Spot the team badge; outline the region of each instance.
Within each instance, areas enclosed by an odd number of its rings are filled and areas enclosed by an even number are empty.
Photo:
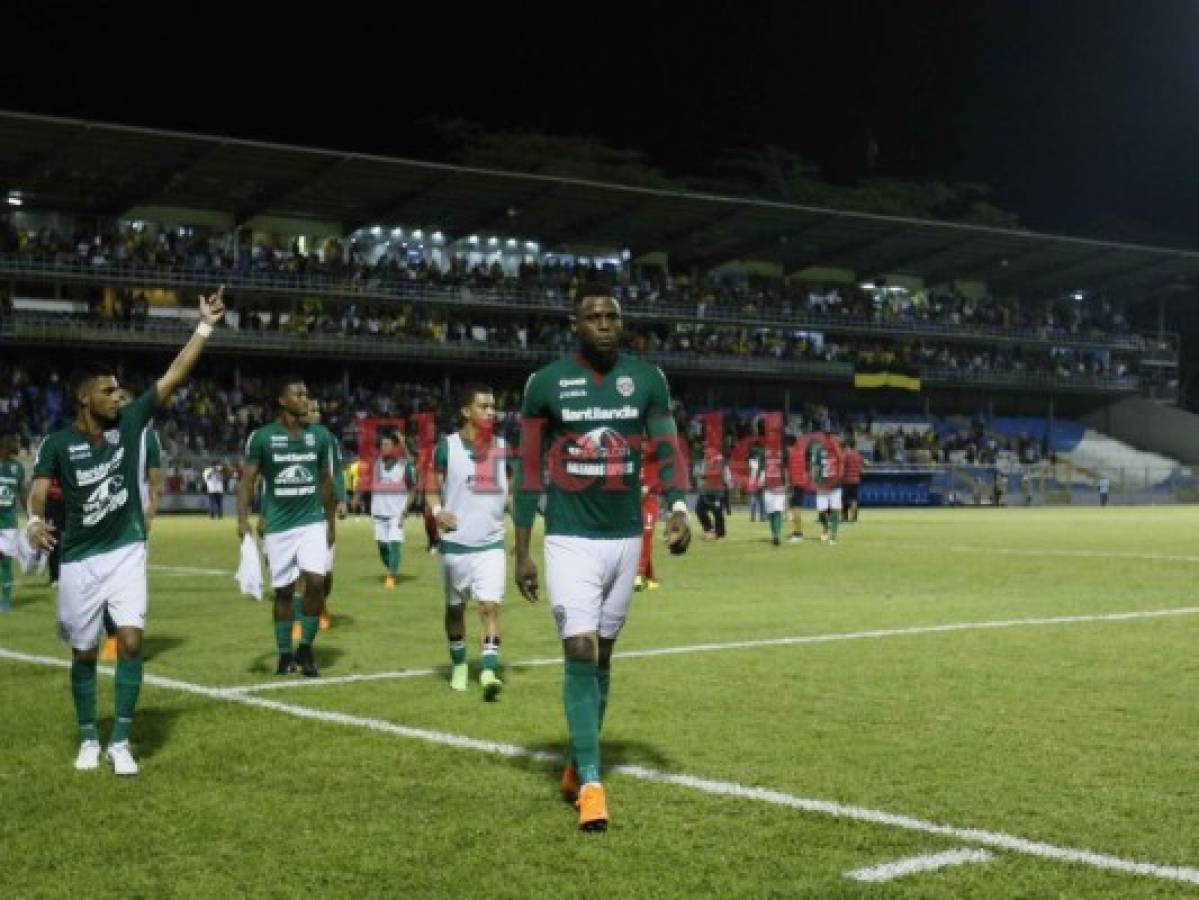
[[[106,442],[111,445],[114,446],[118,445],[120,441],[120,437],[119,430],[114,429],[104,432],[104,437]]]
[[[305,445],[311,447],[315,447],[315,436],[312,434],[305,434]]]
[[[633,379],[629,376],[619,376],[616,381],[616,387],[620,395],[627,398],[633,394],[635,387]]]

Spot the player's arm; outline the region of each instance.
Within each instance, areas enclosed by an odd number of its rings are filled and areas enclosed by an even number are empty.
[[[208,297],[199,295],[200,324],[166,371],[157,381],[155,387],[157,405],[164,403],[187,378],[201,355],[214,326],[220,322],[225,310],[223,298],[223,284],[216,292]]]
[[[541,397],[536,372],[528,380],[522,405],[520,427],[520,456],[516,462],[513,483],[513,513],[515,540],[515,577],[518,588],[527,601],[534,602],[538,599],[538,569],[530,554],[531,534],[541,493],[540,484],[545,435],[545,404]],[[536,466],[537,471],[526,471]]]
[[[260,471],[257,463],[247,460],[242,466],[237,499],[237,524],[239,539],[243,539],[248,534],[252,533],[249,517],[253,494],[256,487]]]
[[[685,450],[678,436],[676,425],[670,411],[669,392],[664,375],[658,370],[659,378],[654,386],[647,410],[646,433],[649,438],[649,448],[657,454],[659,479],[663,488],[662,492],[671,511],[665,531],[667,544],[672,553],[679,554],[686,552],[691,540],[691,534],[685,496],[687,485],[687,467]]]
[[[425,502],[429,504],[439,529],[445,531],[455,530],[457,526],[456,516],[453,512],[443,507],[443,496],[444,478],[448,463],[448,445],[446,437],[442,437],[435,448],[432,465],[427,482]]]
[[[147,470],[148,501],[145,513],[146,527],[148,532],[155,517],[159,507],[163,489],[163,476],[161,467],[154,467]]]
[[[327,546],[333,547],[336,537],[336,523],[339,506],[335,484],[329,461],[333,453],[331,435],[325,447],[326,463],[320,467],[321,471],[321,491],[322,503],[325,513],[327,529]]]
[[[51,481],[50,476],[35,476],[28,500],[29,517],[26,534],[31,546],[40,551],[48,551],[53,549],[57,541],[53,524],[44,520],[46,500]]]
[[[345,519],[348,513],[347,506],[347,491],[346,484],[339,447],[336,438],[332,436],[330,431],[330,468],[336,502],[336,515],[338,519]]]
[[[19,513],[23,511],[28,519],[29,513],[29,486],[25,478],[24,469],[18,463],[18,486],[17,490],[18,504],[17,509]]]

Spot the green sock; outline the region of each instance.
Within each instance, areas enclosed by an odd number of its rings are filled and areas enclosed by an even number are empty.
[[[781,535],[782,525],[782,514],[778,512],[774,512],[769,515],[770,528],[772,537],[778,539]]]
[[[96,725],[97,671],[97,664],[95,660],[89,662],[74,660],[71,665],[70,672],[71,688],[81,740],[98,740],[98,733]]]
[[[286,620],[282,621],[275,621],[274,626],[277,645],[280,654],[290,654],[292,651],[292,640],[291,636],[292,628],[292,624],[291,620]]]
[[[303,614],[303,609],[304,595],[301,593],[293,593],[292,602],[292,622],[301,621]]]
[[[563,698],[573,755],[582,783],[599,782],[599,718],[600,696],[596,663],[567,658],[565,662],[565,671],[563,687]]]
[[[838,530],[841,518],[841,515],[839,511],[834,510],[829,512],[829,528],[831,536],[834,540],[837,536]]]
[[[110,743],[120,743],[128,740],[129,732],[138,698],[143,681],[143,662],[140,658],[132,660],[121,658],[117,661],[115,673],[115,705],[116,721],[110,739]]]
[[[12,559],[7,556],[0,556],[0,600],[5,605],[10,605],[12,598],[13,579],[12,570]]]
[[[314,616],[302,615],[300,619],[301,625],[301,630],[300,645],[312,645],[319,630],[319,615]]]
[[[460,665],[466,663],[466,644],[464,638],[452,638],[448,640],[451,662],[454,666]]]
[[[400,567],[402,554],[402,542],[390,542],[388,545],[388,565],[389,573],[393,576],[397,575]]]
[[[598,666],[596,674],[599,691],[598,730],[602,731],[609,696],[611,677],[611,671],[610,666]]]
[[[497,636],[484,636],[482,655],[482,669],[494,672],[498,669],[500,638]]]
[[[390,570],[389,543],[377,541],[376,544],[382,564]]]

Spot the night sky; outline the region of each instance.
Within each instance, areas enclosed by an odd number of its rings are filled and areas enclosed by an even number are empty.
[[[1033,228],[1199,248],[1199,183],[1192,171],[1199,140],[1199,3],[1192,0],[1001,0],[779,2],[712,5],[714,12],[689,12],[687,4],[497,4],[491,8],[442,3],[384,13],[382,4],[320,4],[315,12],[283,6],[268,20],[233,6],[166,4],[114,18],[110,10],[20,1],[6,4],[0,108],[422,158],[437,158],[443,150],[423,119],[460,117],[490,127],[597,136],[612,144],[643,150],[651,163],[671,174],[701,174],[731,148],[775,143],[815,163],[832,180],[851,181],[864,175],[869,139],[878,143],[877,173],[902,178],[978,181],[994,187],[994,199]]]

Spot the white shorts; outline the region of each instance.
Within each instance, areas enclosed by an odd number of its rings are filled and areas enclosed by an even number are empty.
[[[642,537],[600,539],[547,534],[544,542],[546,581],[550,603],[561,639],[589,632],[598,632],[600,637],[612,639],[618,636],[626,619],[638,568]]]
[[[404,538],[403,517],[399,516],[389,517],[373,516],[375,538],[376,542],[386,543],[395,542],[403,542]]]
[[[768,490],[764,492],[764,508],[767,515],[775,513],[786,513],[787,509],[787,496],[786,492],[781,490],[777,491]]]
[[[827,492],[817,492],[816,507],[818,511],[824,511],[833,510],[840,511],[842,508],[842,491],[839,487]]]
[[[0,529],[0,556],[13,557],[17,556],[17,529]]]
[[[329,571],[330,551],[327,541],[327,525],[323,522],[301,526],[286,531],[264,535],[264,544],[273,588],[289,586],[304,572],[323,576]]]
[[[503,602],[506,579],[506,557],[504,549],[492,549],[475,552],[458,553],[445,552],[441,554],[444,583],[445,601],[448,606],[458,606],[470,599],[480,602]]]
[[[103,611],[107,610],[118,627],[131,627],[144,630],[148,603],[146,543],[138,542],[75,562],[65,562],[61,565],[57,596],[57,624],[60,638],[74,649],[86,650],[97,647],[103,626]]]

